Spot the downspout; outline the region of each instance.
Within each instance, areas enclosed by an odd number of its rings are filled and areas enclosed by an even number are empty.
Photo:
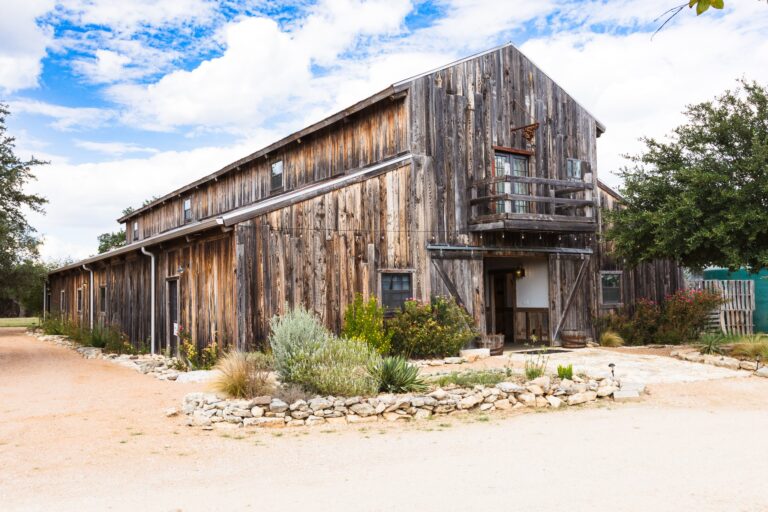
[[[93,273],[92,269],[88,268],[87,265],[82,265],[83,270],[88,271],[90,275],[89,288],[89,328],[93,331],[94,322],[94,318],[93,303],[94,299],[93,284]]]
[[[151,355],[155,355],[155,299],[156,255],[146,250],[146,247],[141,247],[141,252],[145,255],[151,257],[151,337],[150,335]]]

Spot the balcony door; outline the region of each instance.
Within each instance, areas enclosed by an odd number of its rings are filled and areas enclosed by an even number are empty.
[[[505,176],[516,177],[529,177],[529,163],[528,156],[496,151],[494,163],[494,177],[501,177]],[[499,194],[530,195],[531,191],[531,184],[511,180],[502,182],[496,183],[494,193]],[[495,203],[496,213],[530,213],[530,201],[520,200],[500,200]]]

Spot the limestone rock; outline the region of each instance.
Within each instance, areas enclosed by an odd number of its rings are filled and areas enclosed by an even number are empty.
[[[512,405],[509,400],[510,399],[500,399],[494,402],[494,404],[495,408],[499,410],[506,410],[511,409]]]
[[[352,405],[349,409],[358,416],[363,417],[368,417],[376,414],[375,408],[368,403],[359,403]]]
[[[533,385],[528,385],[526,389],[530,393],[534,394],[536,396],[542,396],[544,393],[544,391],[540,386],[531,384]]]
[[[251,409],[251,413],[252,417],[257,418],[264,416],[264,412],[265,412],[263,408],[259,406],[255,406]]]
[[[482,359],[490,357],[490,349],[486,348],[481,348],[477,349],[466,349],[460,351],[460,357],[470,363],[480,359]]]
[[[622,402],[639,401],[641,398],[640,394],[635,390],[623,390],[616,391],[613,395],[614,401],[618,402]]]
[[[522,393],[517,396],[518,402],[523,404],[527,406],[535,406],[536,396],[532,393]]]
[[[473,407],[482,401],[481,398],[475,395],[468,395],[460,400],[458,408],[461,409],[469,409]]]
[[[496,388],[505,393],[521,393],[525,391],[523,387],[513,383],[509,382],[501,382],[496,384]]]
[[[614,386],[611,385],[599,387],[598,388],[596,392],[598,397],[602,398],[603,397],[607,397],[612,395],[617,389],[619,389]]]
[[[761,377],[768,378],[768,366],[761,366],[755,373],[755,375]]]
[[[551,395],[550,395],[546,397],[546,400],[552,408],[558,408],[562,405],[563,401],[559,398],[555,396]]]
[[[278,413],[285,412],[288,408],[288,404],[283,401],[279,399],[275,398],[270,402],[269,407],[270,412]]]

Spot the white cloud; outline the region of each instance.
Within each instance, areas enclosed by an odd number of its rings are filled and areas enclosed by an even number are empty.
[[[46,49],[53,37],[50,28],[37,24],[37,18],[53,7],[53,0],[26,0],[17,2],[4,2],[0,19],[0,93],[8,94],[22,89],[36,87],[42,70],[41,60],[46,54]]]
[[[312,8],[304,18],[288,29],[281,28],[274,20],[264,17],[249,17],[229,24],[221,31],[226,49],[223,55],[203,62],[191,71],[177,70],[150,84],[119,84],[109,88],[109,97],[126,108],[125,122],[147,129],[169,130],[179,126],[204,126],[211,129],[229,129],[237,133],[245,133],[257,126],[279,122],[288,118],[306,120],[309,111],[327,113],[334,100],[336,88],[345,82],[345,61],[338,58],[341,53],[356,49],[357,44],[371,44],[367,39],[391,35],[400,31],[403,20],[412,7],[408,0],[326,0]],[[317,66],[329,68],[322,76],[312,72]]]
[[[75,140],[75,145],[80,148],[85,149],[89,151],[101,153],[114,156],[121,156],[125,154],[146,153],[154,154],[160,152],[156,149],[147,147],[143,147],[133,143],[117,142],[102,142],[79,140]]]
[[[106,109],[85,107],[68,107],[35,100],[19,99],[10,102],[11,111],[17,114],[23,113],[40,115],[55,119],[50,125],[57,130],[66,131],[86,128],[92,129],[100,127],[115,117],[115,112]]]
[[[76,258],[86,257],[96,252],[96,237],[101,233],[118,230],[116,220],[126,206],[140,206],[145,199],[167,193],[212,172],[274,140],[276,133],[268,131],[259,131],[252,137],[225,147],[203,147],[189,151],[165,151],[143,158],[124,158],[111,161],[80,164],[70,164],[52,156],[50,164],[35,169],[37,180],[29,184],[29,190],[44,195],[49,201],[45,215],[32,214],[30,220],[45,239],[41,254],[44,259],[59,259],[70,256]]]
[[[687,104],[708,100],[728,89],[736,87],[736,79],[744,76],[767,83],[768,76],[768,41],[765,37],[765,28],[768,24],[768,6],[757,2],[734,3],[726,16],[689,16],[687,10],[650,41],[652,30],[624,35],[619,33],[562,32],[549,37],[532,39],[522,45],[522,50],[607,126],[607,131],[598,141],[598,166],[601,177],[612,185],[618,185],[619,179],[608,174],[626,164],[621,154],[638,152],[643,146],[638,140],[641,136],[662,137],[683,121],[682,111]],[[600,17],[600,22],[611,22],[603,12]],[[650,6],[650,12],[657,13],[659,8]]]
[[[65,16],[73,22],[79,25],[87,25],[106,26],[116,31],[131,34],[141,27],[152,26],[177,25],[192,21],[199,23],[204,23],[215,15],[216,2],[209,0],[164,0],[160,2],[153,0],[121,0],[117,3],[113,0],[60,0],[59,15]]]

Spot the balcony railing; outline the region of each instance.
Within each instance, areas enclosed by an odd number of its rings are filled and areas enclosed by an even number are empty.
[[[586,173],[582,179],[554,179],[522,176],[502,175],[474,181],[470,187],[470,229],[476,230],[497,229],[524,229],[562,231],[593,231],[595,227],[593,188],[591,173]]]

